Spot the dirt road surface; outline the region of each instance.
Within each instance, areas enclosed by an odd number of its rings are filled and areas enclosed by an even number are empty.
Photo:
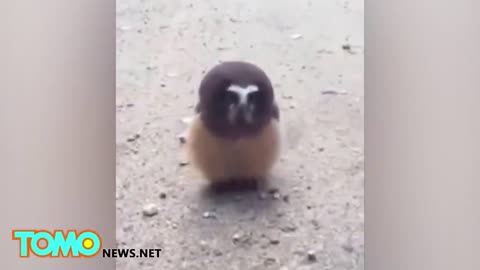
[[[250,270],[364,269],[363,162],[363,1],[308,0],[209,0],[204,1],[182,0],[118,0],[117,5],[117,241],[119,248],[162,248],[159,258],[118,258],[117,269],[142,269],[175,270],[179,269]],[[177,136],[187,127],[181,119],[192,115],[197,96],[196,90],[204,72],[215,64],[227,60],[246,60],[261,66],[272,79],[281,111],[287,141],[281,160],[263,191],[215,194],[209,193],[205,183],[185,162]]]

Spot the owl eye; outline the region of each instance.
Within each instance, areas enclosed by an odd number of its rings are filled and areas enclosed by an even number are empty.
[[[225,102],[229,104],[235,104],[239,102],[239,98],[237,94],[233,92],[227,91],[225,91],[224,98]]]
[[[264,96],[262,92],[258,91],[256,92],[250,93],[248,96],[248,102],[251,103],[261,103],[263,100]]]

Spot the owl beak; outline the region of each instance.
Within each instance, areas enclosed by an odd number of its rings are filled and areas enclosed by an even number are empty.
[[[244,125],[248,124],[251,117],[249,117],[248,109],[246,105],[239,104],[237,105],[232,105],[229,110],[228,118],[230,123],[233,125]]]

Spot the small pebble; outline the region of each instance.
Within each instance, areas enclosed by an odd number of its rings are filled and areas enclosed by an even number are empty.
[[[283,197],[283,201],[287,203],[289,203],[289,196],[288,195],[284,195]]]
[[[273,199],[277,200],[280,199],[281,196],[280,195],[278,192],[276,192],[272,194]]]
[[[223,252],[219,250],[215,249],[213,252],[214,255],[218,257],[223,255]]]
[[[274,265],[276,263],[276,259],[274,258],[268,257],[270,258],[266,258],[264,262],[264,266],[268,266],[266,267]]]
[[[277,239],[271,239],[270,242],[270,244],[275,245],[277,245],[281,242]]]
[[[133,142],[140,138],[140,135],[139,134],[135,134],[134,136],[127,139],[127,142]]]
[[[289,36],[291,37],[290,38],[294,40],[301,38],[303,36],[300,34],[293,34]]]
[[[354,249],[351,245],[345,244],[343,245],[342,246],[342,247],[346,252],[351,253],[355,250]]]
[[[131,225],[124,226],[123,229],[124,232],[128,232],[133,230],[133,225],[129,224]]]
[[[297,229],[297,228],[294,224],[291,224],[287,225],[281,228],[281,231],[287,233],[291,232],[295,232]]]
[[[351,45],[349,44],[344,44],[343,46],[342,44],[342,49],[345,50],[350,51],[351,49]]]
[[[149,217],[150,217],[154,216],[158,214],[158,209],[156,205],[152,203],[151,203],[149,204],[148,204],[143,207],[143,211],[142,211],[144,216]]]
[[[310,249],[307,253],[307,259],[312,262],[317,260],[317,255],[316,257],[315,251],[311,250]]]
[[[351,150],[356,153],[361,153],[361,149],[357,147],[352,147]]]
[[[325,90],[321,92],[323,95],[338,95],[339,93],[338,91],[334,90]]]
[[[234,244],[238,244],[240,243],[244,244],[249,242],[251,238],[250,238],[251,236],[242,232],[237,232],[232,236],[232,240]]]
[[[322,53],[328,54],[332,54],[333,52],[334,51],[324,49],[320,49],[320,50],[315,51],[320,54],[324,54]]]
[[[190,164],[188,163],[190,162],[184,161],[180,161],[179,164],[180,167],[184,167]]]
[[[161,193],[160,194],[160,198],[162,199],[166,199],[167,195],[167,194],[163,192]]]
[[[213,212],[209,212],[207,211],[203,213],[203,218],[207,219],[211,219],[216,218],[215,214]]]
[[[236,233],[232,236],[232,240],[235,242],[237,242],[241,240],[242,236],[242,234],[240,233]]]
[[[182,134],[177,135],[177,138],[181,144],[185,144],[186,142],[186,134],[184,133],[180,133]]]

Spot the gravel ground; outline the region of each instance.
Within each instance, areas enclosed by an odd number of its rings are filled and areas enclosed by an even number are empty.
[[[268,269],[364,269],[363,138],[363,1],[223,0],[196,1],[190,0],[167,1],[163,0],[118,0],[117,6],[117,241],[120,248],[159,248],[163,250],[158,258],[122,258],[117,260],[117,269],[203,269],[233,270]],[[178,135],[187,127],[182,119],[192,115],[199,81],[206,70],[222,60],[246,60],[262,66],[274,83],[286,133],[285,151],[267,186],[258,192],[211,193],[205,183],[185,161]]]

